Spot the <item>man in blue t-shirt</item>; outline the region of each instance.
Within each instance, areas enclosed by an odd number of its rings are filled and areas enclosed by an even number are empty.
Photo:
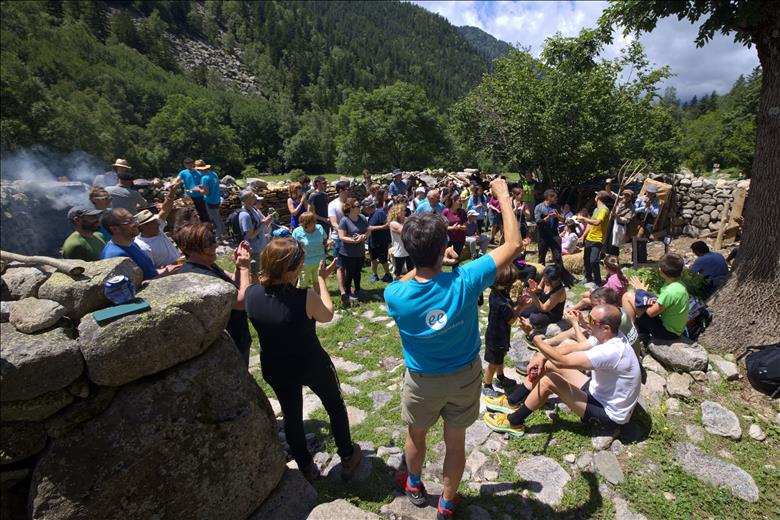
[[[219,176],[211,169],[211,165],[206,164],[202,159],[195,162],[195,169],[200,172],[201,176],[200,184],[203,192],[208,214],[211,221],[215,225],[216,236],[218,240],[223,240],[227,238],[227,230],[220,213],[221,198]]]
[[[689,268],[692,271],[702,274],[706,281],[706,285],[704,289],[706,299],[725,283],[729,273],[728,265],[724,257],[720,254],[716,252],[711,252],[706,243],[702,241],[696,241],[691,244],[691,249],[697,258]]]
[[[157,270],[150,256],[142,250],[133,240],[140,234],[138,223],[131,213],[124,209],[119,208],[104,212],[101,218],[101,223],[111,234],[112,238],[105,246],[101,254],[100,260],[117,257],[130,257],[141,269],[145,280],[174,273],[179,269],[180,265],[167,265]]]
[[[428,191],[426,199],[419,203],[415,211],[416,214],[431,213],[441,214],[444,209],[444,205],[440,201],[440,193],[438,189],[433,189]]]
[[[425,455],[425,440],[428,431],[441,416],[444,422],[445,460],[444,469],[444,487],[438,509],[448,516],[454,511],[457,489],[461,479],[465,455],[465,430],[478,418],[481,382],[480,341],[478,322],[478,299],[484,290],[493,283],[497,270],[507,266],[522,252],[521,238],[505,180],[496,178],[491,184],[492,192],[499,202],[502,212],[505,243],[481,258],[443,273],[442,264],[457,262],[458,255],[447,244],[447,222],[439,215],[428,213],[412,215],[403,225],[402,241],[416,268],[399,280],[388,285],[384,293],[388,312],[399,328],[407,370],[402,395],[402,416],[408,427],[405,455],[408,475],[399,474],[399,484],[404,477],[405,492],[413,504],[421,506],[427,503],[426,489],[419,478]]]
[[[184,160],[185,168],[178,173],[178,177],[183,181],[184,194],[192,200],[194,206],[198,213],[201,222],[211,222],[209,217],[204,197],[204,191],[201,185],[201,173],[195,167],[195,160],[188,158]]]

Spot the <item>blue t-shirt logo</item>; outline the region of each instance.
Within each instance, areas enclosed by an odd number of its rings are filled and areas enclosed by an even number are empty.
[[[437,331],[442,329],[446,326],[447,322],[447,315],[443,310],[435,309],[428,312],[426,316],[426,325],[431,329]]]

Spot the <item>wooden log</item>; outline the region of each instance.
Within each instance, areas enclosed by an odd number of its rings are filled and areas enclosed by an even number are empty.
[[[729,216],[730,203],[726,202],[723,209],[721,219],[717,236],[714,247],[716,251],[722,248],[724,234]]]
[[[74,277],[83,274],[85,270],[85,262],[78,260],[65,260],[42,256],[28,256],[4,251],[0,251],[0,258],[5,262],[10,262],[14,261],[30,265],[45,265],[53,267],[58,271]]]

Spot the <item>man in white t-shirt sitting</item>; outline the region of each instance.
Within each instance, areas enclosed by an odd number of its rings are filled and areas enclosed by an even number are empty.
[[[535,383],[529,383],[528,379],[514,390],[510,396],[503,395],[486,403],[489,409],[502,413],[485,413],[485,422],[493,430],[517,436],[523,435],[525,419],[534,411],[542,408],[550,395],[555,394],[576,414],[586,422],[603,427],[616,427],[628,422],[640,393],[641,375],[639,362],[626,338],[619,330],[621,315],[617,307],[610,305],[600,305],[593,308],[588,318],[590,337],[587,341],[565,345],[555,348],[548,345],[526,320],[521,321],[521,326],[529,335],[528,339],[539,349],[544,358],[531,360],[528,367],[529,375],[538,369],[540,377]],[[590,378],[581,371],[591,371]]]

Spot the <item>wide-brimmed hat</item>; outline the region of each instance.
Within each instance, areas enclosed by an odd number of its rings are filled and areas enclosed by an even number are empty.
[[[159,221],[159,218],[157,214],[155,214],[148,210],[143,210],[135,215],[136,222],[137,220],[138,225],[142,225],[146,224],[155,220]]]
[[[652,184],[649,184],[647,188],[647,193],[657,193],[658,189],[656,185]]]
[[[85,216],[99,216],[103,211],[91,207],[83,206],[75,206],[69,210],[67,215],[69,220],[73,220],[80,217]]]
[[[128,169],[133,169],[129,165],[126,159],[118,158],[112,165],[112,166],[117,167],[122,167]]]
[[[402,175],[402,173],[400,169],[396,169],[392,171],[393,177],[394,177]]]
[[[211,165],[205,163],[205,161],[201,159],[197,160],[196,160],[194,164],[194,168],[198,170],[207,170],[211,168]]]

